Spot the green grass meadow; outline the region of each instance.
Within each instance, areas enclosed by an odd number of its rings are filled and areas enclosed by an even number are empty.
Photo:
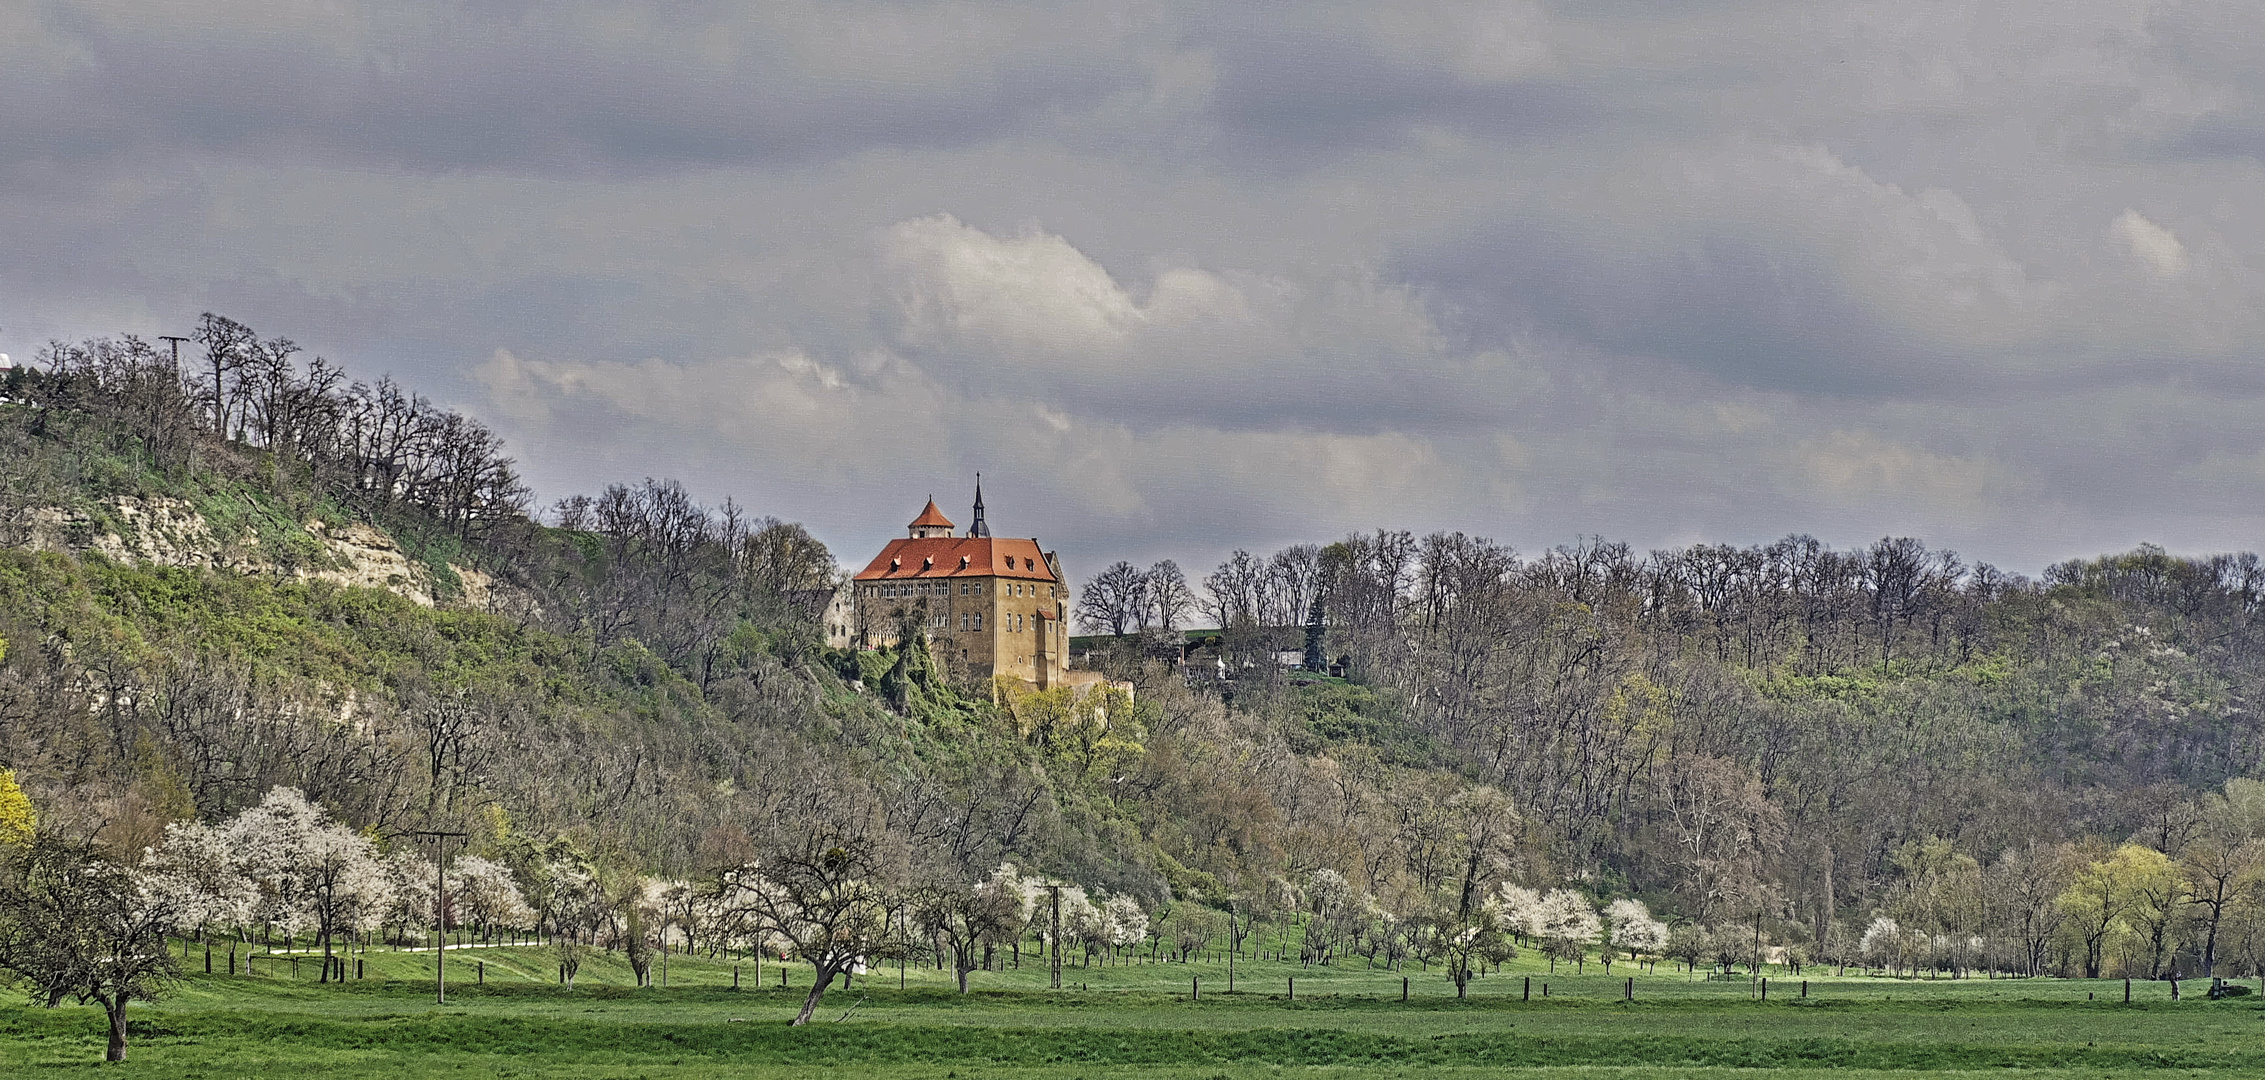
[[[1491,1076],[1663,1077],[1708,1075],[1845,1076],[2017,1071],[2042,1077],[2216,1072],[2265,1075],[2265,1011],[2257,994],[2211,1003],[2193,981],[2177,1003],[2164,983],[2137,984],[2127,1006],[2120,981],[1811,979],[1805,1000],[1798,979],[1773,975],[1767,1002],[1748,983],[1696,980],[1674,971],[1553,973],[1530,961],[1477,981],[1462,1002],[1439,972],[1401,972],[1240,961],[1231,994],[1223,963],[1066,967],[1064,991],[1047,990],[1045,964],[1026,955],[1019,970],[975,973],[972,994],[957,995],[942,971],[879,969],[828,995],[812,1026],[786,1026],[808,988],[808,968],[782,965],[741,963],[736,991],[731,963],[671,957],[666,987],[636,988],[621,958],[600,953],[585,960],[574,988],[557,986],[555,954],[541,947],[453,951],[447,1004],[433,1001],[432,953],[369,952],[361,980],[323,986],[312,979],[319,964],[261,958],[256,975],[203,975],[201,953],[191,953],[192,974],[161,1004],[135,1007],[128,1063],[102,1066],[103,1023],[97,1009],[0,1005],[0,1076],[93,1074],[199,1077],[708,1077],[977,1078]],[[1635,1001],[1621,1000],[1634,973]]]

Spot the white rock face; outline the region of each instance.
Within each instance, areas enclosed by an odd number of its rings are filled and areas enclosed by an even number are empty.
[[[389,535],[367,524],[354,523],[333,531],[317,520],[306,524],[309,534],[320,540],[340,564],[337,568],[324,570],[299,569],[298,578],[320,580],[343,586],[387,589],[428,608],[434,605],[430,570],[410,560]]]
[[[46,506],[30,511],[23,546],[31,549],[73,553],[93,550],[115,561],[206,568],[233,568],[222,543],[205,520],[186,501],[162,498],[147,500],[122,496],[112,499],[106,507],[123,528],[115,531],[88,513]]]
[[[409,557],[389,534],[360,522],[334,528],[316,520],[303,526],[329,557],[326,565],[301,564],[286,570],[263,552],[257,535],[223,536],[186,500],[117,496],[105,502],[103,515],[53,506],[31,510],[21,525],[20,545],[29,549],[75,554],[93,551],[118,562],[225,570],[246,574],[323,581],[342,586],[385,589],[428,608],[436,605],[432,570]],[[527,598],[479,571],[450,564],[462,587],[451,605],[486,610],[532,608]]]

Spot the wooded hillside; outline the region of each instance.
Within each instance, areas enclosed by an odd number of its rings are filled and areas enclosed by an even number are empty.
[[[728,875],[823,829],[865,830],[896,879],[966,895],[1001,880],[1060,880],[1154,918],[1099,940],[1246,937],[1250,918],[1293,926],[1313,960],[1483,957],[1487,949],[1616,941],[1605,902],[1638,897],[1679,930],[1647,951],[1701,958],[1728,925],[1816,958],[2041,972],[2265,962],[2265,812],[2256,708],[2265,571],[2253,555],[2179,558],[2155,549],[2065,563],[2033,582],[1900,538],[1842,552],[1801,536],[1756,549],[1706,546],[1647,554],[1595,540],[1527,556],[1463,534],[1372,533],[1228,562],[1195,590],[1170,569],[1177,613],[1208,612],[1231,678],[1193,686],[1165,659],[1146,607],[1098,620],[1121,633],[1093,659],[1135,688],[1131,700],[960,684],[921,647],[859,654],[827,650],[817,624],[834,558],[802,528],[650,480],[534,511],[499,440],[477,422],[210,316],[182,358],[132,338],[59,344],[0,386],[0,595],[0,759],[48,817],[87,822],[116,851],[165,846],[169,826],[234,819],[286,787],[388,848],[413,829],[454,829],[528,891],[572,865],[597,896],[589,940],[622,944],[651,921],[706,935],[694,904],[645,912],[650,880],[720,895]],[[308,576],[339,556],[322,537],[357,525],[390,536],[439,604]],[[183,566],[106,555],[94,538],[154,527],[120,509],[161,504],[229,551]],[[1342,664],[1343,678],[1283,667],[1282,652]],[[1105,591],[1143,588],[1128,566],[1095,577]]]

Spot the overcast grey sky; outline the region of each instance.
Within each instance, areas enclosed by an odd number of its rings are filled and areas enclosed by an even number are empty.
[[[545,499],[652,475],[808,524],[852,563],[901,529],[930,493],[963,525],[972,473],[982,470],[996,528],[1058,546],[1081,573],[1120,557],[1188,563],[1376,526],[1465,529],[1534,550],[1593,533],[1651,546],[1811,533],[1841,546],[1906,534],[2017,570],[2151,540],[2188,552],[2265,546],[2265,4],[2112,2],[1246,3],[409,3],[0,2],[0,350],[25,357],[50,336],[182,332],[208,308],[290,337],[366,377],[388,371],[499,428]]]

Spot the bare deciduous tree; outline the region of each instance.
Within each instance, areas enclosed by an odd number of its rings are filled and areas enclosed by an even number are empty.
[[[53,1007],[66,999],[100,1004],[108,1018],[107,1062],[124,1062],[127,1048],[126,1008],[131,1001],[155,1001],[178,972],[164,935],[177,916],[157,896],[139,886],[132,873],[109,859],[90,841],[72,840],[48,832],[13,850],[0,880],[0,965],[25,979],[34,1003]]]

